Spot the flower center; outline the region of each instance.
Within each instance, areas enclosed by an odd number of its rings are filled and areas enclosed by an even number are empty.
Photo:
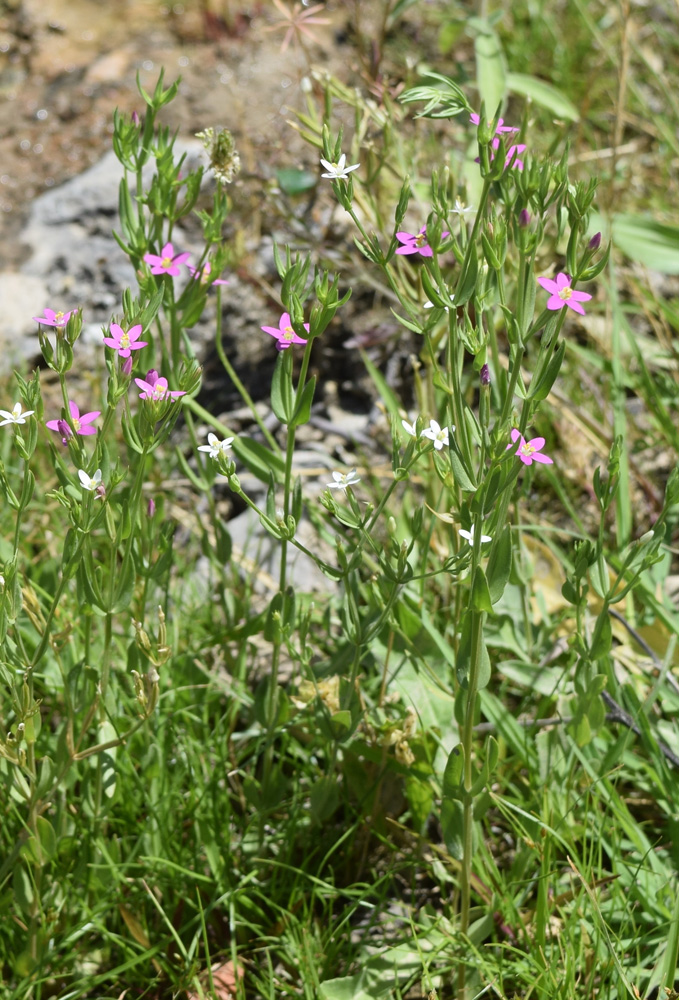
[[[566,286],[558,292],[558,296],[564,301],[568,301],[572,296],[572,290],[570,286]]]
[[[64,313],[60,311],[60,312],[55,313],[55,321],[57,325],[64,325]]]
[[[523,455],[529,456],[533,454],[537,449],[533,446],[528,443],[524,443],[519,450]]]
[[[120,343],[123,348],[128,348],[130,344],[130,340],[129,333],[125,332],[124,331],[120,339]]]
[[[418,248],[423,246],[426,242],[426,233],[421,233],[416,236],[415,244]]]
[[[294,331],[292,327],[288,325],[283,332],[283,338],[287,341],[292,341],[294,338]]]
[[[172,262],[172,258],[168,257],[163,257],[161,261],[161,266],[165,268],[169,268],[171,266]]]
[[[81,428],[81,424],[79,419],[73,418],[73,425],[77,433],[78,432],[79,432]]]

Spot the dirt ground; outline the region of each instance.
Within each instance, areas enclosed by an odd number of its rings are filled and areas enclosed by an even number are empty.
[[[304,107],[300,83],[309,67],[308,56],[345,78],[353,72],[347,46],[341,44],[348,14],[346,4],[329,2],[322,18],[330,23],[313,27],[318,43],[307,39],[307,55],[293,44],[281,52],[287,31],[281,15],[271,0],[241,3],[230,0],[191,0],[174,4],[149,0],[0,0],[0,267],[16,266],[20,255],[20,232],[27,204],[38,195],[86,169],[111,148],[112,116],[115,107],[125,111],[142,110],[135,83],[137,73],[144,88],[151,90],[162,67],[168,83],[182,76],[180,95],[164,112],[164,121],[185,138],[210,125],[228,126],[237,137],[245,177],[269,178],[278,167],[308,165],[313,157],[288,125],[289,107]]]

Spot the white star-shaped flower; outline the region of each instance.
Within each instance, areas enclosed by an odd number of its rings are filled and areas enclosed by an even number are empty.
[[[411,437],[417,439],[418,436],[416,428],[417,419],[411,424],[403,418],[402,425],[407,434]]]
[[[466,214],[474,214],[476,211],[475,207],[471,206],[467,206],[458,198],[456,198],[454,207],[451,211],[463,218]]]
[[[346,155],[342,154],[338,162],[334,163],[321,158],[320,162],[325,168],[327,172],[321,174],[322,177],[334,180],[342,179],[347,180],[350,172],[359,168],[360,164],[346,165]]]
[[[102,476],[101,469],[97,469],[92,477],[89,476],[85,470],[78,470],[79,479],[84,490],[95,491],[101,486]]]
[[[335,471],[332,472],[333,482],[326,484],[329,488],[338,489],[345,491],[348,487],[360,482],[360,478],[356,476],[356,470],[352,469],[349,473],[345,474]]]
[[[448,426],[441,428],[437,421],[432,419],[429,428],[422,429],[421,436],[433,441],[435,450],[442,450],[443,447],[449,445],[449,431]],[[453,431],[455,429],[453,425]]]
[[[468,541],[469,545],[473,547],[474,543],[474,525],[472,525],[470,530],[460,529],[459,532],[460,536],[464,538]],[[492,537],[482,534],[481,539],[481,544],[487,543],[492,541]]]
[[[207,452],[212,459],[216,460],[222,455],[226,455],[231,448],[234,438],[232,437],[220,440],[214,433],[208,433],[208,445],[197,446],[199,451]]]
[[[23,424],[26,422],[26,418],[33,415],[34,411],[22,411],[22,404],[18,401],[13,407],[12,411],[0,410],[0,415],[3,419],[0,422],[0,426],[4,426],[8,424]]]

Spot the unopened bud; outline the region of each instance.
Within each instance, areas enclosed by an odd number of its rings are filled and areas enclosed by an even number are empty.
[[[61,435],[63,443],[66,444],[68,440],[72,435],[72,432],[66,420],[60,418],[57,422],[58,431]]]
[[[123,375],[127,377],[131,376],[133,366],[133,362],[132,355],[124,360],[121,370]]]
[[[131,119],[133,124],[137,127],[141,126],[140,125],[140,118],[136,110],[134,110],[131,115]]]
[[[155,500],[151,497],[148,502],[147,507],[147,518],[153,518],[156,508]]]
[[[588,248],[591,250],[597,250],[601,243],[601,232],[597,232],[597,233],[593,235],[588,244]]]
[[[489,386],[491,382],[491,378],[489,366],[487,363],[484,363],[481,368],[480,373],[480,384],[483,386]]]
[[[520,226],[523,228],[527,228],[529,226],[531,219],[530,213],[526,209],[522,209],[519,215],[518,221]]]

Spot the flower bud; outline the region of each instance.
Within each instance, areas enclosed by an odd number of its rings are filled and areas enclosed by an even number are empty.
[[[484,363],[481,368],[480,373],[480,384],[483,386],[489,386],[491,382],[491,378],[489,366],[487,363]]]
[[[151,496],[148,501],[147,508],[147,518],[153,518],[156,509],[156,505],[154,500]]]
[[[588,248],[593,251],[598,249],[601,243],[601,232],[597,232],[597,233],[593,235],[588,244]]]
[[[526,228],[529,226],[531,219],[530,213],[526,209],[522,209],[519,215],[518,223],[519,222],[519,227]]]
[[[141,126],[140,125],[140,118],[136,110],[134,110],[131,115],[131,120],[133,124],[137,127]]]
[[[123,375],[127,377],[131,376],[133,365],[133,360],[132,355],[124,360],[121,370]]]

